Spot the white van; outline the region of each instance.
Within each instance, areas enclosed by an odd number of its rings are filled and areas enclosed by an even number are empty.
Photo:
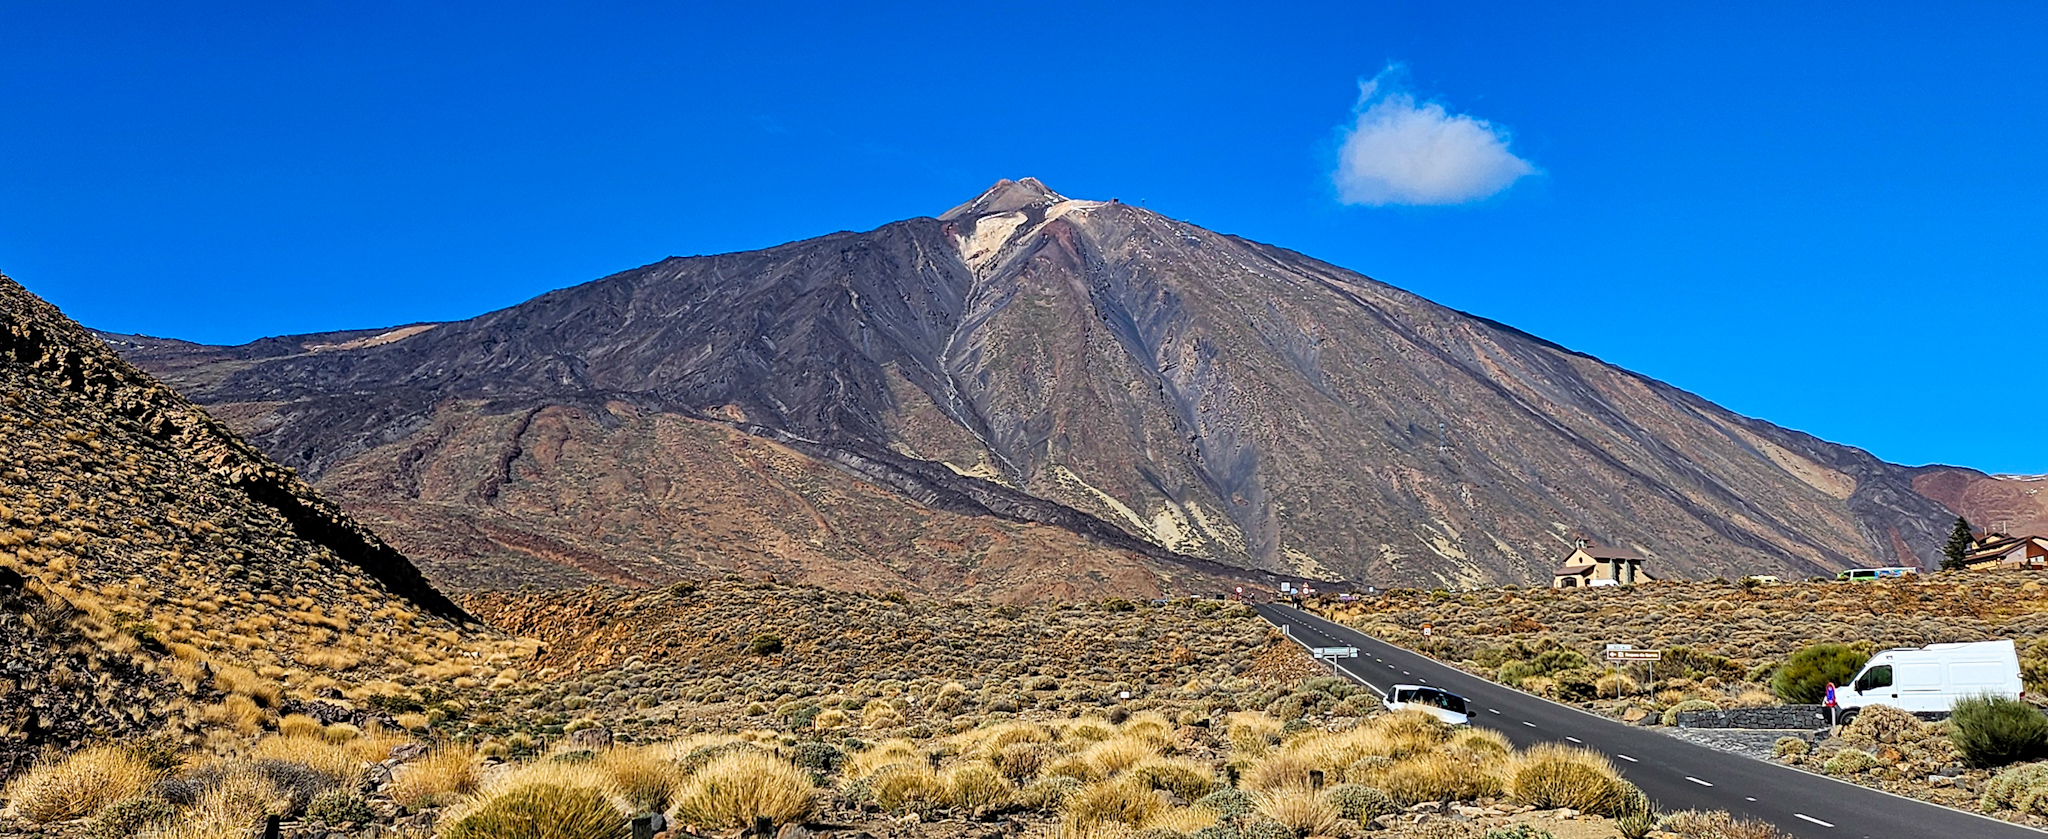
[[[1948,712],[1958,699],[1987,695],[2018,699],[2023,687],[2015,643],[2010,640],[1935,644],[1920,649],[1904,648],[1878,652],[1848,686],[1837,690],[1837,704],[1844,709],[1883,704],[1895,706],[1911,712]]]

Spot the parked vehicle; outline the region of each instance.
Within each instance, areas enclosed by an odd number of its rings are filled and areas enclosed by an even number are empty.
[[[1906,567],[1886,567],[1884,568],[1874,568],[1852,569],[1843,571],[1838,574],[1836,581],[1862,582],[1909,577],[1919,574],[1917,569]]]
[[[2010,640],[1935,644],[1922,648],[1900,648],[1875,654],[1847,688],[1836,690],[1837,704],[1845,709],[1881,704],[1895,706],[1911,712],[1948,712],[1958,699],[1988,695],[2018,699],[2022,690],[2022,678],[2015,643]]]
[[[1462,696],[1427,685],[1397,684],[1392,686],[1385,704],[1389,710],[1421,710],[1453,725],[1463,725],[1469,722],[1466,700]]]

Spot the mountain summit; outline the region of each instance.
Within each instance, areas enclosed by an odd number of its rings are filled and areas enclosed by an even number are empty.
[[[664,260],[461,322],[271,339],[228,349],[109,335],[110,339],[388,532],[432,573],[489,579],[513,562],[527,579],[559,569],[641,583],[721,569],[762,569],[836,585],[1021,597],[1199,587],[1235,568],[1386,583],[1543,582],[1580,537],[1640,554],[1653,577],[1825,573],[1844,567],[1930,560],[1951,513],[1913,490],[1909,472],[1859,451],[1739,416],[1686,392],[1291,251],[1213,232],[1122,203],[1071,200],[1030,178],[1003,182],[946,213],[744,253]]]
[[[1047,207],[1068,200],[1034,178],[1027,177],[1017,181],[1002,179],[971,201],[956,206],[940,216],[941,220],[954,220]]]

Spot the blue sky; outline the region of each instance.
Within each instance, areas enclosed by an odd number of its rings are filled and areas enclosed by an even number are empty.
[[[1288,246],[1684,387],[1739,411],[1909,463],[1949,462],[1992,471],[2048,472],[2048,439],[2032,400],[2048,271],[2048,13],[2036,4],[1864,4],[1840,13],[1767,4],[1213,4],[937,4],[927,9],[796,4],[110,4],[16,0],[0,6],[0,268],[92,327],[223,343],[282,333],[461,318],[666,256],[747,249],[944,210],[1001,177],[1037,176],[1069,196],[1124,199],[1214,229]],[[1365,81],[1379,77],[1376,94],[1485,132],[1528,169],[1492,196],[1431,207],[1334,182]]]

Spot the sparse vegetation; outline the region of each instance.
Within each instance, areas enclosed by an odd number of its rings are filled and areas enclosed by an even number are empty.
[[[1810,646],[1796,652],[1778,669],[1771,682],[1772,691],[1782,700],[1789,703],[1814,704],[1821,701],[1827,684],[1846,685],[1870,658],[1870,653],[1844,644],[1824,643]]]
[[[1963,699],[1955,704],[1948,726],[1951,739],[1964,758],[1977,767],[1994,767],[2048,756],[2048,718],[2038,709],[2025,703],[2000,697],[1986,697]]]

